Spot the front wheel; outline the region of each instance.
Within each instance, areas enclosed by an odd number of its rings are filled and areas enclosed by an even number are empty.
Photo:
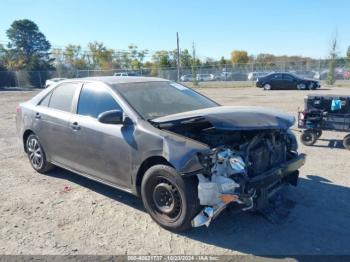
[[[155,165],[146,171],[141,186],[141,195],[145,208],[152,218],[153,220],[166,229],[173,231],[183,231],[191,227],[191,221],[196,214],[200,211],[197,189],[198,183],[197,178],[192,176],[185,178],[177,174],[175,169],[166,165]]]
[[[350,134],[348,135],[346,135],[343,140],[343,145],[345,149],[350,150]]]
[[[54,166],[46,160],[46,156],[43,148],[40,143],[39,139],[36,135],[32,134],[28,136],[26,143],[26,150],[28,157],[29,160],[32,166],[37,172],[42,173],[46,173],[51,170]]]
[[[310,91],[311,90],[315,90],[316,89],[315,84],[311,82],[308,87]]]
[[[307,131],[303,131],[300,138],[302,143],[306,146],[311,146],[316,143],[317,138],[316,133],[312,132],[313,131],[305,130]]]

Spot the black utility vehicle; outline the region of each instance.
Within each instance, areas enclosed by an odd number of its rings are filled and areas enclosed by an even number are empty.
[[[305,98],[305,110],[298,113],[298,127],[304,129],[301,135],[301,142],[305,145],[309,146],[313,145],[322,134],[322,130],[329,130],[343,132],[350,132],[350,96],[328,95],[310,95]],[[350,133],[344,137],[343,144],[346,149],[350,150]]]
[[[285,89],[312,90],[319,88],[320,88],[320,84],[317,80],[303,78],[291,73],[272,73],[262,77],[257,78],[256,86],[265,90],[280,89]]]

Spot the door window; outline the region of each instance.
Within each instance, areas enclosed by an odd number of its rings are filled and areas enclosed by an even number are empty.
[[[293,81],[294,79],[294,77],[290,75],[286,74],[284,74],[283,77],[283,79],[289,81]]]
[[[67,112],[71,112],[72,103],[74,96],[75,93],[80,84],[68,83],[64,83],[66,84],[62,84],[55,88],[51,96],[51,98],[49,102],[49,107],[52,108],[63,111]]]
[[[47,107],[49,106],[50,99],[52,94],[52,92],[51,92],[45,96],[44,99],[42,99],[40,103],[39,104],[39,105]]]
[[[77,111],[77,114],[82,115],[88,116],[96,118],[98,117],[98,115],[104,112],[112,110],[121,110],[121,108],[115,100],[111,95],[105,88],[92,83],[88,83],[83,86],[80,94]]]
[[[272,80],[281,80],[282,79],[282,75],[280,74],[275,74],[273,75],[272,76]]]

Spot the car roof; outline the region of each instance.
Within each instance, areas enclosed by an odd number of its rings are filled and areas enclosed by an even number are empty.
[[[130,83],[154,82],[162,82],[166,81],[168,82],[170,80],[160,78],[152,77],[129,76],[128,76],[104,76],[100,77],[90,77],[82,78],[68,79],[63,82],[80,81],[95,81],[102,82],[109,85],[119,84]]]

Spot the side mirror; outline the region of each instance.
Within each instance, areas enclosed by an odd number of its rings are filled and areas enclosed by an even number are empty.
[[[100,114],[97,119],[100,122],[106,124],[123,124],[123,112],[120,110],[109,110],[111,111],[107,111]]]

